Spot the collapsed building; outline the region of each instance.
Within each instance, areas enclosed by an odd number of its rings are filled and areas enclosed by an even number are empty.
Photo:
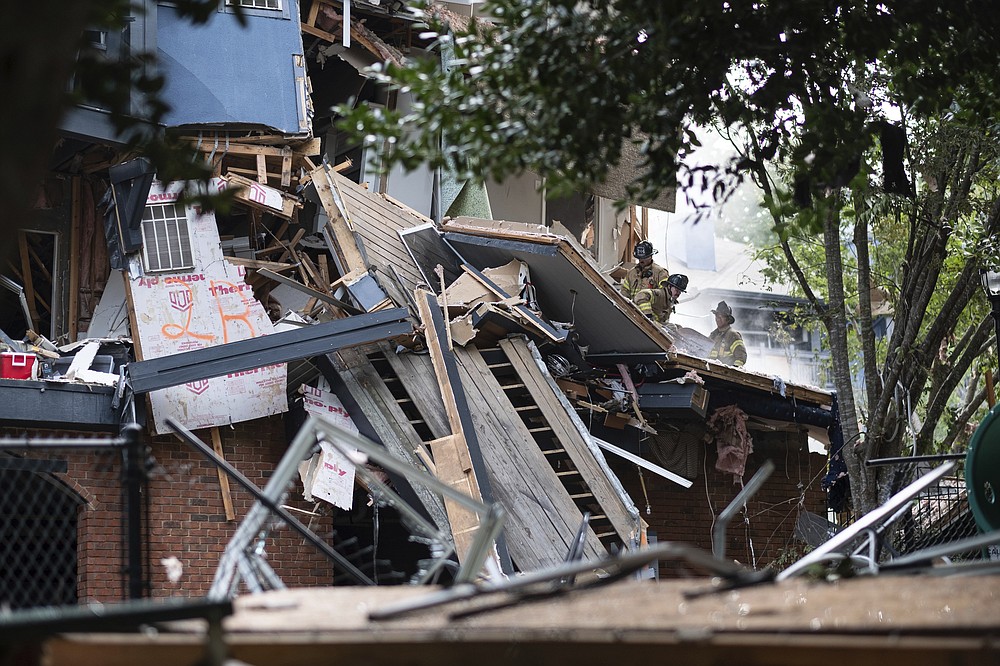
[[[191,27],[154,2],[156,44],[177,101],[170,129],[187,135],[216,170],[210,187],[236,189],[236,206],[224,216],[178,201],[178,184],[160,183],[142,159],[130,159],[88,108],[69,117],[49,178],[39,193],[40,222],[20,233],[17,260],[5,267],[0,432],[11,440],[0,460],[6,496],[0,507],[5,544],[7,602],[16,607],[137,596],[202,596],[218,579],[219,562],[259,497],[252,490],[273,478],[311,413],[332,418],[385,448],[404,469],[360,461],[311,441],[299,475],[275,497],[338,555],[333,558],[286,525],[269,522],[243,543],[264,570],[238,572],[248,587],[413,582],[441,552],[413,534],[412,521],[423,520],[455,550],[443,559],[464,560],[484,522],[416,481],[416,469],[505,514],[494,543],[496,565],[509,574],[556,565],[573,552],[588,558],[640,548],[660,539],[718,549],[749,567],[760,568],[797,556],[796,520],[802,512],[825,513],[826,456],[810,452],[809,441],[837,438],[836,406],[831,393],[707,360],[695,334],[654,324],[618,291],[609,271],[643,236],[641,206],[615,211],[608,192],[550,201],[522,181],[477,188],[432,171],[379,175],[364,147],[345,145],[328,109],[351,91],[370,102],[403,104],[365,77],[362,66],[420,48],[409,20],[375,3],[316,0],[249,12],[250,37],[222,21]],[[714,521],[750,477],[769,461],[776,467],[720,544],[712,542]],[[243,89],[222,83],[254,62],[262,76]],[[115,438],[128,423],[140,425],[139,444],[128,448]],[[664,560],[647,575],[685,575],[688,565]],[[212,445],[213,461],[179,435],[179,426]],[[205,55],[222,38],[237,45],[220,62]],[[373,483],[390,487],[399,499],[387,504]],[[267,66],[280,53],[288,68]],[[252,484],[242,488],[226,465]]]

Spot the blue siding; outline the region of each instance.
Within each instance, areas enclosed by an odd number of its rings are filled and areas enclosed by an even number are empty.
[[[305,77],[304,71],[296,66],[294,56],[303,54],[297,0],[286,0],[288,17],[246,16],[246,26],[241,26],[232,13],[218,12],[205,25],[197,26],[178,16],[174,8],[162,5],[157,8],[157,36],[159,64],[166,80],[163,98],[172,108],[164,120],[168,126],[197,125],[221,125],[270,128],[284,134],[300,134],[300,102],[296,87],[296,77]]]

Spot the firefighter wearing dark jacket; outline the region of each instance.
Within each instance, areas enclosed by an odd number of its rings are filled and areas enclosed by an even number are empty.
[[[742,367],[747,362],[747,350],[741,334],[731,328],[735,320],[732,309],[725,301],[720,301],[716,309],[711,311],[715,316],[717,328],[709,335],[714,344],[709,354],[709,360],[716,360],[727,365]]]
[[[679,275],[671,276],[666,269],[654,263],[652,258],[656,251],[648,240],[636,244],[633,254],[638,263],[628,271],[622,282],[622,293],[633,301],[645,316],[662,323],[667,321],[679,294],[685,290],[687,285],[687,278]]]

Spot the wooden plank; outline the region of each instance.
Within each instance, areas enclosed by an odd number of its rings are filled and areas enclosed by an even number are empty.
[[[243,176],[249,176],[258,177],[259,173],[256,168],[252,169],[233,166],[231,165],[226,167],[226,174],[235,174]],[[267,172],[266,176],[270,180],[275,181],[279,181],[282,176],[278,173]],[[267,183],[267,181],[260,181],[262,182]]]
[[[330,290],[334,289],[331,282],[328,260],[328,256],[325,254],[318,254],[318,266],[320,277],[323,282]]]
[[[312,181],[329,220],[327,227],[331,230],[327,239],[332,243],[338,265],[342,272],[363,271],[368,268],[362,256],[353,232],[348,226],[347,221],[336,202],[332,183],[332,179],[340,176],[329,171],[328,165],[323,164],[311,173]]]
[[[260,269],[258,273],[268,278],[296,289],[312,297],[325,303],[336,307],[348,314],[362,314],[362,311],[347,303],[311,288],[298,282],[267,269]]]
[[[400,664],[430,666],[475,661],[475,666],[508,666],[512,664],[606,664],[626,658],[646,663],[770,665],[850,666],[921,666],[927,664],[991,666],[999,662],[997,576],[892,576],[844,578],[831,585],[805,581],[775,585],[761,585],[690,599],[688,593],[714,587],[709,577],[620,582],[548,597],[460,620],[451,617],[457,604],[447,604],[388,621],[370,619],[369,614],[428,593],[406,585],[328,586],[241,596],[234,600],[234,614],[225,620],[226,658],[262,666],[285,664],[321,664],[331,666]],[[207,658],[205,622],[172,622],[170,631],[113,633],[78,630],[49,638],[41,648],[48,666],[169,666],[200,663]]]
[[[424,326],[427,345],[451,430],[451,438],[438,438],[436,448],[432,449],[437,475],[440,480],[478,501],[483,501],[479,476],[473,466],[458,405],[446,362],[441,333],[436,329],[431,293],[418,291],[416,298],[420,318]],[[456,551],[460,562],[464,560],[474,542],[475,534],[481,523],[478,515],[450,499],[444,498],[455,541]]]
[[[310,8],[306,22],[310,26],[315,26],[318,16],[320,6],[320,2],[312,2]]]
[[[233,505],[228,476],[221,467],[216,467],[217,470],[224,509],[227,520],[233,521],[236,517]],[[219,458],[225,459],[220,433],[218,427],[211,427],[211,437],[214,451]]]
[[[323,280],[317,268],[307,254],[301,252],[298,256],[302,266],[312,281],[318,288],[318,290],[332,297],[329,287],[329,283]]]
[[[227,256],[226,259],[229,263],[254,269],[260,269],[265,268],[275,272],[281,272],[295,268],[294,264],[274,262],[245,258],[241,257]]]
[[[278,262],[282,262],[287,258],[293,256],[293,250],[305,234],[305,228],[299,228],[291,240],[283,246],[283,251],[281,255],[279,255]]]
[[[267,170],[266,159],[264,155],[258,154],[256,157],[257,179],[259,183],[266,184],[267,182]]]
[[[500,341],[500,347],[540,409],[559,443],[567,453],[624,544],[630,543],[630,539],[638,536],[640,530],[638,510],[606,462],[603,455],[591,441],[586,427],[547,371],[535,346],[522,338],[516,337]]]
[[[282,164],[280,181],[281,187],[289,187],[291,184],[292,158],[292,153],[290,149],[286,148],[282,150]]]
[[[339,43],[339,38],[328,32],[303,22],[304,23],[300,23],[300,28],[303,32],[317,37],[331,43],[335,44]]]
[[[780,395],[779,391],[775,386],[774,377],[736,368],[713,361],[691,356],[681,353],[672,353],[669,361],[658,361],[657,365],[665,370],[674,369],[684,371],[693,370],[702,376],[715,378],[761,390],[771,394]],[[828,406],[832,405],[832,395],[826,392],[797,384],[784,383],[785,398],[803,400],[816,404]]]
[[[577,532],[582,518],[581,511],[568,494],[484,360],[474,347],[456,349],[455,353],[477,426],[477,435],[498,500],[509,514],[506,530],[507,541],[512,557],[523,571],[554,565],[564,561]],[[607,552],[592,529],[588,528],[585,557],[599,557]]]
[[[216,152],[234,156],[251,157],[263,156],[281,158],[290,147],[285,146],[257,145],[248,144],[241,141],[230,139],[228,145],[221,143],[217,146],[212,142],[204,140],[198,148],[199,152],[208,153]],[[317,153],[313,152],[319,139],[312,139],[290,150],[301,155],[312,155]],[[197,145],[197,138],[189,138],[190,142]]]

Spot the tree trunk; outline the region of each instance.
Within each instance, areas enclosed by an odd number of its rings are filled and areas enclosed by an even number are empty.
[[[825,266],[828,285],[828,307],[823,318],[828,334],[833,366],[833,376],[839,400],[841,427],[844,439],[844,458],[848,468],[855,511],[867,512],[873,508],[877,493],[863,460],[857,454],[860,435],[859,420],[854,394],[852,376],[849,360],[847,315],[845,304],[840,230],[839,197],[835,195],[824,199],[823,225],[826,254]]]

